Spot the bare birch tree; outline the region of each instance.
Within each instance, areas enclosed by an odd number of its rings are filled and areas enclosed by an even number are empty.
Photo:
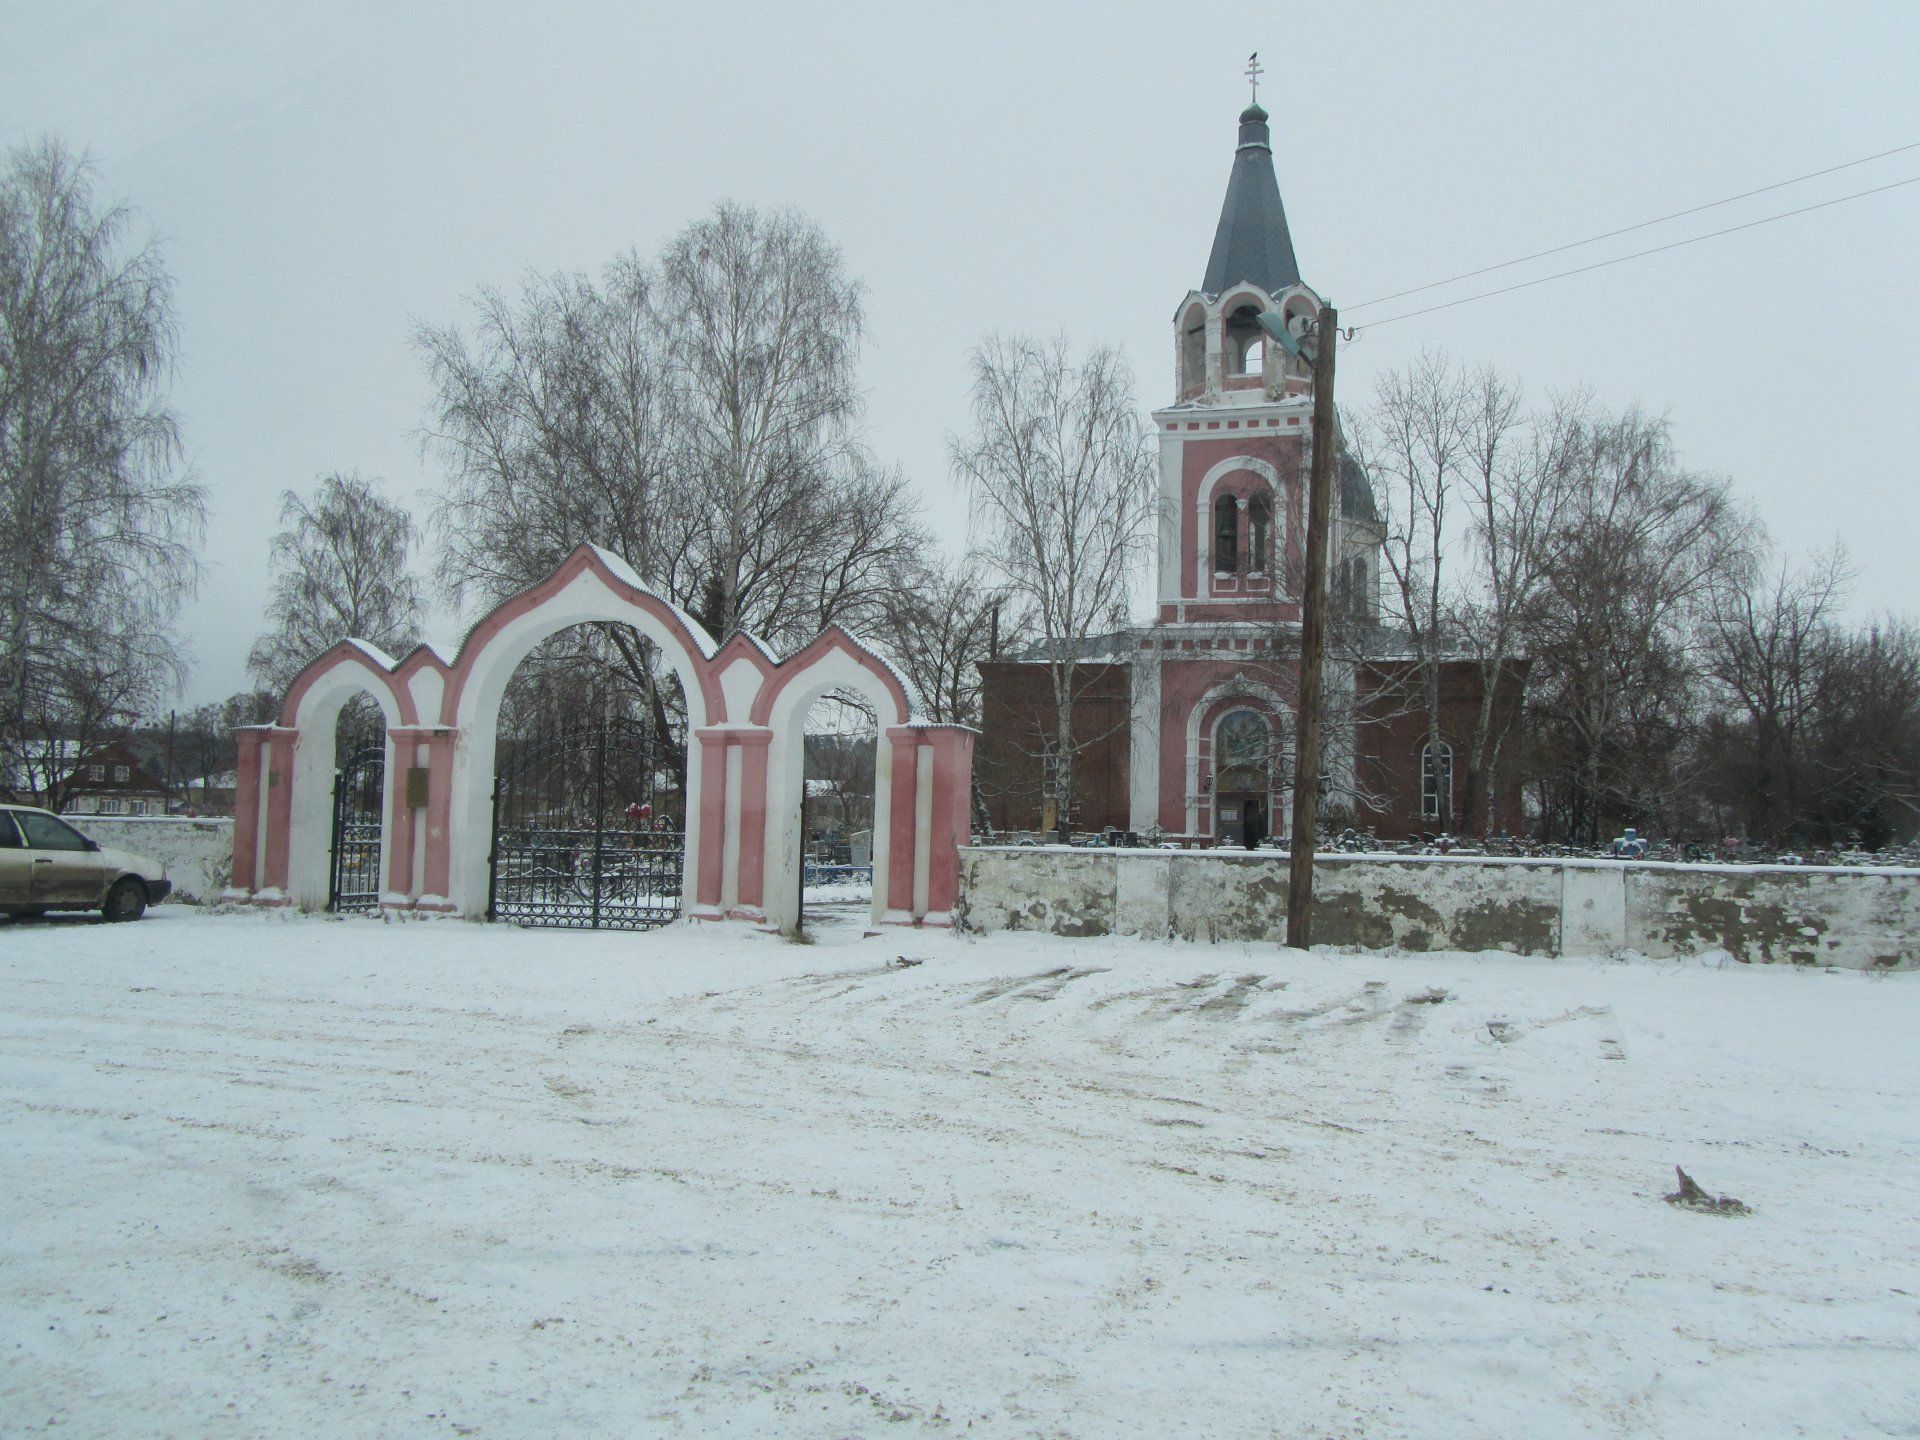
[[[845,275],[838,250],[803,216],[725,204],[670,242],[660,258],[654,307],[666,357],[676,441],[675,460],[691,493],[676,585],[715,635],[746,627],[780,641],[799,641],[830,619],[859,624],[867,603],[885,593],[894,568],[920,547],[903,476],[874,467],[856,431],[861,409],[855,370],[864,324],[862,288]]]
[[[408,562],[420,534],[409,512],[381,495],[376,481],[337,472],[320,478],[310,500],[292,491],[283,492],[279,532],[272,538],[269,567],[272,578],[267,614],[269,628],[251,648],[248,670],[267,691],[282,692],[308,663],[340,640],[352,638],[374,644],[397,658],[418,643],[423,615],[421,591]]]
[[[977,666],[989,658],[995,641],[1008,642],[1018,638],[1005,590],[984,581],[978,557],[966,556],[954,562],[931,560],[904,576],[896,599],[875,636],[915,689],[932,721],[979,726],[981,719],[981,680]]]
[[[1554,398],[1541,414],[1527,416],[1519,387],[1487,367],[1466,377],[1464,447],[1460,486],[1471,544],[1468,571],[1455,612],[1459,641],[1480,669],[1481,694],[1468,753],[1461,830],[1491,835],[1495,816],[1495,787],[1504,748],[1520,714],[1518,667],[1525,651],[1527,626],[1563,538],[1562,526],[1578,467],[1573,463],[1592,408],[1585,393]]]
[[[195,587],[204,495],[182,462],[177,420],[164,395],[176,345],[170,280],[154,245],[130,243],[131,211],[97,205],[88,167],[52,139],[12,151],[0,185],[0,549],[7,559],[0,585],[0,784],[50,792],[76,754],[157,702],[180,677],[183,661],[172,634],[179,607]]]
[[[828,240],[804,217],[725,205],[672,240],[658,261],[623,254],[596,278],[575,274],[528,278],[516,298],[483,288],[472,302],[469,325],[420,326],[414,334],[437,395],[422,445],[448,465],[449,479],[432,520],[439,583],[453,601],[494,601],[536,582],[581,542],[603,545],[624,557],[649,584],[720,637],[743,628],[790,648],[834,621],[858,630],[877,623],[897,590],[896,573],[925,546],[905,477],[874,462],[861,442],[854,370],[861,330],[860,294]],[[567,687],[627,696],[679,762],[684,707],[675,681],[636,632],[613,624],[562,632],[527,661],[526,676],[569,674]],[[551,716],[540,695],[509,691],[509,706]]]
[[[1133,585],[1153,535],[1155,469],[1135,400],[1131,373],[1115,351],[1096,347],[1077,363],[1064,337],[1047,342],[999,336],[989,338],[973,353],[973,433],[950,439],[953,468],[969,488],[981,556],[1015,601],[1028,612],[1049,675],[1052,733],[1035,737],[1043,760],[1043,786],[1062,826],[1071,810],[1074,758],[1105,735],[1085,733],[1074,715],[1083,672],[1125,626]]]
[[[494,601],[537,581],[581,542],[602,544],[622,555],[648,583],[720,636],[746,628],[784,646],[802,642],[830,621],[858,628],[875,622],[895,589],[895,572],[925,544],[904,476],[874,463],[861,441],[854,369],[861,332],[860,288],[845,276],[837,250],[803,217],[726,205],[674,238],[656,263],[628,253],[599,276],[530,277],[515,298],[483,288],[472,302],[470,326],[420,326],[414,334],[437,395],[423,443],[451,472],[433,521],[439,582],[453,600]],[[585,650],[651,696],[659,720],[662,685],[651,651],[624,627],[598,627]]]
[[[1535,658],[1533,776],[1552,827],[1597,844],[1608,822],[1661,820],[1679,787],[1672,768],[1696,722],[1710,598],[1722,583],[1744,583],[1753,562],[1758,527],[1724,478],[1684,470],[1677,462],[1666,422],[1634,411],[1583,424],[1570,444],[1570,494],[1530,628]]]
[[[1427,725],[1427,744],[1437,753],[1444,743],[1441,721],[1441,665],[1447,645],[1451,602],[1446,577],[1450,531],[1449,509],[1469,452],[1471,423],[1470,384],[1459,367],[1442,355],[1425,351],[1408,370],[1387,372],[1378,379],[1373,405],[1360,416],[1352,438],[1375,482],[1386,538],[1381,550],[1388,616],[1403,632]],[[1437,787],[1437,828],[1452,828],[1451,797],[1445,785]]]

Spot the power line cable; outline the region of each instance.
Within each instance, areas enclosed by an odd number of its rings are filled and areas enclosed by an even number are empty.
[[[1833,206],[1920,182],[1919,174],[1906,179],[1699,235],[1587,265],[1393,316],[1379,322],[1363,322],[1355,328],[1363,330],[1505,294],[1619,264]]]
[[[1429,283],[1347,307],[1348,311],[1365,308],[1519,265],[1732,203],[1919,148],[1920,140],[1820,170],[1621,228]]]

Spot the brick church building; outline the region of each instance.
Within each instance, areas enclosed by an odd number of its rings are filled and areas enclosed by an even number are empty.
[[[1272,313],[1299,335],[1318,315],[1321,299],[1301,278],[1275,176],[1267,113],[1255,103],[1240,115],[1237,150],[1204,279],[1180,301],[1174,316],[1174,385],[1172,402],[1152,413],[1160,451],[1156,608],[1149,625],[1082,642],[1074,652],[1073,751],[1063,758],[1055,741],[1055,664],[1064,651],[1046,642],[984,662],[982,731],[975,762],[981,797],[995,830],[1127,830],[1193,844],[1254,844],[1271,832],[1285,833],[1291,799],[1312,386],[1309,368],[1266,339],[1257,316]],[[1366,476],[1343,450],[1328,553],[1334,604],[1326,674],[1328,705],[1322,776],[1325,819],[1390,839],[1457,826],[1466,798],[1468,756],[1483,695],[1480,667],[1465,659],[1439,665],[1442,745],[1429,745],[1422,679],[1401,635],[1379,623],[1380,554],[1385,535]],[[1494,796],[1495,829],[1520,828],[1518,790],[1500,784]],[[1498,699],[1508,713],[1519,703],[1522,673],[1504,676]]]

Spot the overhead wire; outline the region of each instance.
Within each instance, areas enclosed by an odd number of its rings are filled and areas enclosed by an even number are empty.
[[[1487,266],[1346,307],[1350,311],[1365,308],[1523,264],[1719,207],[1919,148],[1920,140],[1714,201],[1673,212],[1659,217],[1539,251],[1529,255]]]
[[[1654,247],[1411,311],[1391,316],[1381,321],[1363,321],[1355,328],[1364,330],[1490,298],[1619,264],[1856,200],[1920,182],[1920,174],[1901,180]]]

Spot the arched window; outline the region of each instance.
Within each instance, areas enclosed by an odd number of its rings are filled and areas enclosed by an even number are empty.
[[[1450,745],[1442,741],[1426,743],[1421,752],[1421,815],[1423,819],[1450,821],[1452,812],[1453,776],[1453,753]]]
[[[1214,544],[1213,567],[1217,574],[1235,573],[1239,567],[1238,526],[1238,507],[1236,499],[1231,495],[1221,495],[1215,500],[1213,508],[1214,526]]]
[[[1221,792],[1263,792],[1269,789],[1274,746],[1272,734],[1266,721],[1259,713],[1250,709],[1236,709],[1220,719],[1215,736],[1215,761],[1216,789]]]
[[[1266,573],[1271,567],[1271,501],[1263,491],[1250,498],[1248,509],[1248,568],[1253,574]]]

